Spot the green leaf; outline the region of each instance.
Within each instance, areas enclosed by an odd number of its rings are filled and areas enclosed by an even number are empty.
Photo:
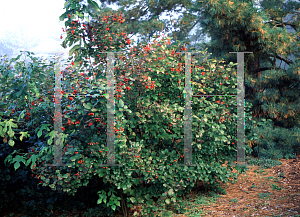
[[[115,200],[115,202],[116,206],[117,206],[121,207],[119,199],[120,200],[122,198],[117,197],[118,200]]]
[[[56,188],[55,184],[51,184],[48,186],[54,190],[56,190]]]
[[[169,196],[170,194],[170,196],[174,194],[174,190],[173,189],[169,189],[168,194]]]
[[[38,156],[36,155],[32,155],[27,161],[26,163],[24,162],[27,167],[30,163],[31,161],[33,166],[35,164],[37,159],[38,159]]]
[[[18,162],[17,161],[14,165],[15,170],[16,170],[20,167],[20,163]]]
[[[15,96],[20,97],[21,93],[22,95],[23,89],[20,90],[20,91],[15,94],[17,95]]]
[[[90,103],[86,103],[88,104],[84,103],[83,105],[86,109],[90,110],[92,108],[92,104]]]
[[[124,103],[120,98],[118,106],[121,108],[125,107],[124,106]]]
[[[48,124],[43,124],[37,134],[37,135],[39,139],[42,134],[43,129],[46,129],[47,131],[51,130],[48,128]],[[36,130],[37,132],[37,129]]]
[[[81,47],[80,45],[76,45],[72,47],[69,52],[69,54],[71,57],[73,53],[78,50],[82,48]]]
[[[85,8],[85,12],[87,12],[93,19],[95,16],[95,14],[91,12],[88,8]],[[87,19],[88,23],[90,22],[89,17],[84,17]]]
[[[170,199],[169,198],[164,201],[168,204],[170,204]]]
[[[92,6],[94,9],[95,10],[99,12],[100,12],[100,9],[97,3],[91,0],[87,0],[88,4]]]
[[[20,137],[21,142],[24,136],[25,138],[28,137],[29,139],[30,136],[28,132],[20,132],[21,136]]]
[[[63,9],[67,8],[67,7],[72,0],[67,0],[64,4],[64,8]]]
[[[15,142],[14,141],[10,139],[8,143],[11,147],[13,147]]]
[[[150,200],[150,195],[148,194],[144,196],[146,197],[145,198],[148,200]]]
[[[135,201],[137,200],[133,197],[130,197],[130,201],[133,203],[137,202]]]

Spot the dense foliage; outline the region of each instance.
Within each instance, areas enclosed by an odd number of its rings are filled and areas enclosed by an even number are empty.
[[[18,197],[23,205],[30,206],[34,205],[33,216],[43,212],[39,206],[46,207],[48,216],[55,205],[67,197],[75,196],[80,197],[81,192],[91,186],[98,186],[96,190],[91,191],[93,201],[99,208],[108,207],[107,212],[111,214],[126,203],[130,205],[144,204],[143,215],[152,215],[154,202],[165,208],[176,201],[178,196],[184,194],[193,188],[197,180],[202,180],[222,191],[217,181],[227,182],[231,178],[237,179],[237,174],[231,172],[231,168],[220,166],[236,154],[234,145],[236,132],[236,99],[227,97],[192,98],[193,108],[192,130],[193,146],[193,163],[198,166],[175,166],[184,162],[183,118],[184,114],[184,89],[185,55],[174,54],[186,49],[179,40],[174,43],[164,39],[151,45],[142,42],[135,49],[131,49],[130,56],[116,61],[115,66],[118,93],[115,100],[116,135],[115,142],[115,161],[123,167],[96,167],[106,162],[107,156],[105,152],[107,135],[105,121],[107,99],[103,97],[93,98],[63,97],[61,104],[63,111],[63,123],[69,122],[63,126],[64,141],[63,152],[64,163],[71,163],[71,167],[49,167],[44,164],[53,163],[53,140],[55,131],[53,126],[54,102],[53,78],[55,74],[54,64],[47,65],[28,55],[34,61],[27,67],[21,62],[13,69],[9,66],[21,56],[1,64],[1,101],[1,122],[0,131],[3,142],[0,147],[3,151],[1,173],[2,208]],[[99,57],[94,64],[105,63],[106,54],[98,54],[93,46],[102,51],[124,51],[128,41],[119,25],[114,26],[114,20],[122,22],[122,18],[116,19],[113,13],[102,22],[80,23],[74,16],[82,17],[80,11],[88,9],[70,0],[63,18],[66,18],[67,36],[62,46],[74,46],[70,52],[75,54],[75,60],[69,62],[75,71],[64,72],[64,84],[62,93],[98,93],[90,87],[97,87],[103,95],[107,82],[100,66],[98,71],[92,70],[92,66],[88,64],[91,57]],[[193,93],[208,94],[228,93],[235,94],[236,70],[233,63],[219,65],[225,62],[211,59],[198,63],[192,61]],[[245,127],[246,141],[258,141],[259,129],[270,127],[270,121],[260,122],[253,121],[250,110],[251,103],[245,102]],[[5,190],[20,184],[23,180],[26,184],[15,194]],[[132,68],[131,58],[137,56],[144,64],[138,63]],[[95,76],[95,81],[89,85],[84,84],[90,75]],[[230,115],[225,122],[221,121],[227,108]],[[36,193],[42,200],[31,200]],[[89,74],[83,75],[84,68],[89,68]],[[252,153],[246,145],[246,154]],[[13,77],[21,72],[22,76],[18,78]],[[80,45],[74,45],[80,38]],[[170,52],[164,55],[160,52]],[[17,180],[17,174],[22,178]]]

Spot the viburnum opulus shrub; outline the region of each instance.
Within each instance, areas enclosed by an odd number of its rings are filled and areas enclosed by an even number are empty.
[[[38,100],[35,98],[47,99],[48,94],[54,94],[53,82],[46,80],[50,92],[44,91],[35,91],[43,89],[41,85],[33,79],[21,80],[19,84],[27,82],[32,93],[42,93],[34,98],[25,91],[20,93],[19,100],[22,104],[30,103],[31,111],[27,110],[27,117],[31,117],[29,127],[35,126],[35,132],[39,139],[43,139],[43,143],[36,144],[25,154],[10,155],[7,159],[8,163],[16,164],[22,162],[31,167],[33,174],[39,177],[43,186],[48,186],[54,190],[59,189],[73,196],[81,186],[87,186],[95,177],[100,178],[107,187],[97,192],[99,197],[97,204],[105,204],[113,210],[120,206],[121,198],[120,192],[126,196],[126,202],[130,205],[144,204],[142,215],[151,215],[155,210],[154,201],[164,207],[175,202],[178,196],[185,194],[194,187],[197,180],[202,180],[218,187],[217,181],[227,182],[231,177],[237,178],[237,174],[232,173],[231,168],[220,166],[229,158],[222,153],[233,156],[237,153],[231,144],[235,142],[236,130],[236,98],[202,98],[192,97],[192,104],[193,117],[192,121],[193,155],[192,163],[198,166],[175,166],[184,163],[184,107],[185,100],[183,96],[184,89],[185,55],[175,53],[186,49],[179,43],[171,44],[169,40],[164,39],[151,45],[142,44],[133,49],[130,58],[136,57],[144,58],[143,64],[139,65],[141,71],[129,70],[131,60],[117,62],[114,67],[116,76],[115,119],[115,163],[124,166],[96,166],[107,162],[106,145],[107,136],[106,127],[107,97],[86,97],[82,98],[70,96],[62,98],[61,106],[63,113],[63,134],[66,136],[63,149],[63,163],[71,165],[67,167],[50,167],[45,165],[53,163],[53,154],[54,122],[52,116],[42,117],[47,114],[54,114],[54,102],[50,100]],[[230,94],[236,94],[236,72],[232,66],[218,66],[219,62],[213,60],[204,62],[192,69],[192,77],[198,85],[202,81],[202,86],[193,85],[193,93],[215,94],[219,91]],[[109,48],[116,41],[123,46],[129,43],[124,35],[100,32],[114,30],[113,26],[107,27],[108,21],[108,16],[101,28],[97,29],[97,34],[91,38],[90,43]],[[89,56],[101,58],[96,50],[86,45],[82,48],[77,46],[75,60],[70,63],[80,72],[87,65]],[[65,86],[75,94],[87,91],[91,93],[96,93],[87,85],[77,86],[88,79],[82,74],[70,74],[65,75]],[[69,46],[75,43],[76,36],[80,36],[86,26],[82,28],[79,22],[72,21],[69,15],[68,26],[76,25],[76,30],[68,31],[68,36],[64,43],[69,42]],[[98,86],[98,93],[104,94],[107,83],[105,75],[101,74],[100,65],[93,84]],[[248,112],[250,104],[246,103],[246,126],[246,139],[255,138],[251,130],[251,116]],[[11,82],[15,92],[11,94],[10,99],[17,93],[18,86]],[[101,51],[121,51],[117,49],[105,49]],[[109,39],[96,36],[107,34]],[[119,40],[113,40],[115,36],[124,38]],[[48,109],[47,113],[40,108]],[[8,77],[4,75],[5,83]]]

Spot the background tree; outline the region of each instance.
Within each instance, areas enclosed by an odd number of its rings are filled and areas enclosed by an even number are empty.
[[[245,55],[246,66],[246,75],[252,77],[251,79],[257,78],[261,78],[261,72],[269,70],[274,67],[280,70],[275,64],[275,60],[278,59],[282,60],[289,64],[294,63],[287,59],[286,56],[291,52],[286,52],[283,50],[287,50],[292,47],[296,48],[295,46],[289,43],[290,47],[285,46],[286,42],[281,43],[281,48],[276,49],[279,51],[284,51],[285,57],[278,55],[274,52],[274,48],[270,47],[269,51],[272,51],[272,53],[266,52],[262,49],[264,45],[258,43],[257,42],[255,46],[255,41],[261,41],[258,36],[254,38],[248,35],[245,28],[237,32],[233,32],[232,27],[226,25],[222,28],[218,29],[212,27],[206,24],[208,22],[203,22],[204,29],[213,29],[210,30],[212,37],[212,42],[205,45],[209,47],[209,52],[212,52],[214,57],[228,57],[228,62],[232,61],[236,62],[236,57],[227,53],[232,49],[234,45],[238,47],[245,45],[245,49],[238,49],[241,51],[250,51],[254,52],[252,58],[252,55]],[[262,27],[256,28],[250,32],[256,32],[260,29],[262,30],[263,26],[270,24],[270,29],[271,27],[273,31],[268,34],[274,38],[272,40],[268,39],[270,44],[277,47],[277,40],[276,35],[279,39],[284,33],[285,41],[289,42],[293,40],[291,35],[284,30],[286,29],[273,28],[277,25],[270,22],[266,22],[265,24],[262,23]],[[246,96],[247,100],[249,97],[253,99],[255,96],[254,92],[260,92],[264,90],[264,88],[258,89],[259,85],[256,85],[256,90],[247,85],[247,79],[246,81]],[[256,109],[255,114],[257,117],[261,117],[264,115],[264,111],[260,108],[257,100],[254,104]],[[234,33],[230,36],[226,35],[222,38],[220,32],[224,33],[224,29],[228,30]],[[238,45],[235,45],[235,39],[239,39],[243,41],[243,43],[238,43]],[[278,7],[279,3],[269,2],[270,6],[274,5]],[[244,22],[248,25],[252,23],[249,18],[249,20]],[[252,40],[249,43],[249,39],[254,39]],[[253,72],[249,75],[250,70]],[[266,7],[268,5],[262,4]],[[236,26],[239,24],[233,24]],[[294,23],[293,26],[297,26]],[[244,31],[247,34],[243,34]],[[297,36],[297,33],[293,34]],[[255,57],[256,52],[258,54]],[[273,57],[276,56],[276,59]],[[264,32],[267,30],[263,30]]]
[[[105,6],[101,5],[102,6],[100,15],[106,14],[109,12],[123,13],[124,15],[126,27],[123,29],[129,34],[129,38],[132,36],[141,36],[139,41],[146,39],[149,43],[150,38],[152,37],[160,31],[168,31],[172,28],[179,28],[179,30],[172,32],[169,36],[173,37],[173,41],[178,40],[184,43],[187,43],[186,47],[189,48],[188,43],[194,43],[203,37],[206,31],[213,38],[221,38],[217,35],[222,34],[218,30],[213,28],[209,31],[199,28],[208,25],[213,26],[216,24],[212,23],[208,24],[209,13],[203,13],[206,7],[206,11],[211,7],[210,5],[211,1],[200,1],[196,2],[192,1],[186,1],[182,2],[178,1],[166,1],[166,0],[157,2],[151,1],[149,3],[142,1],[122,1],[111,0],[113,1],[100,0],[101,3],[106,4]],[[180,11],[185,9],[186,11],[178,19],[166,20],[158,20],[158,16],[162,15],[163,12]],[[120,6],[120,10],[113,10],[107,6],[107,3],[116,3]],[[238,1],[240,3],[248,2],[253,3],[258,1],[248,0]],[[224,1],[214,1],[214,5],[222,5]],[[289,12],[292,6],[286,6],[285,11]],[[192,38],[190,34],[192,30],[196,30],[196,34],[194,34]],[[252,62],[258,64],[258,57],[256,57],[256,61],[250,61]],[[143,19],[142,17],[148,15],[149,18]],[[257,11],[252,6],[250,10]],[[267,14],[264,18],[265,20],[269,18]],[[278,5],[277,0],[273,5]],[[260,59],[260,63],[264,62],[264,60]],[[215,29],[217,34],[212,33]],[[223,47],[222,42],[219,47]],[[180,10],[176,8],[180,6]],[[234,5],[236,3],[230,2]],[[92,12],[94,10],[90,8]],[[292,25],[296,27],[296,24]],[[200,48],[197,45],[196,48]],[[83,2],[83,0],[78,1]],[[94,12],[92,13],[99,14]],[[147,14],[150,12],[150,15]]]
[[[172,32],[169,36],[174,38],[170,42],[176,42],[176,40],[180,40],[181,42],[186,43],[186,47],[189,48],[188,43],[192,43],[194,41],[190,34],[193,29],[194,31],[199,23],[198,17],[192,14],[188,13],[188,8],[194,4],[194,1],[188,0],[184,1],[176,0],[166,0],[158,1],[152,0],[148,2],[142,0],[139,1],[135,0],[127,1],[119,0],[121,1],[111,0],[113,1],[99,0],[103,5],[100,6],[101,10],[100,14],[99,14],[91,8],[91,11],[98,15],[103,15],[113,11],[116,13],[121,13],[124,15],[126,27],[124,29],[124,24],[122,24],[122,27],[129,37],[137,36],[138,42],[145,41],[149,42],[152,37],[160,32],[170,31],[172,28],[179,29]],[[177,12],[181,12],[183,11],[186,10],[178,19],[163,20],[159,20],[159,16],[161,16],[166,11],[169,15],[172,11]],[[113,10],[107,6],[112,3],[117,3],[120,8],[117,10]],[[82,3],[86,2],[83,0],[77,0]]]
[[[294,132],[299,132],[300,123],[299,108],[300,104],[299,99],[299,61],[299,41],[296,36],[299,35],[299,16],[297,16],[295,21],[286,23],[283,18],[290,14],[299,14],[299,3],[295,2],[288,2],[284,5],[282,0],[266,0],[261,3],[263,9],[259,11],[253,7],[253,1],[225,1],[222,0],[209,3],[211,1],[203,1],[206,9],[202,11],[200,16],[204,16],[207,18],[200,21],[203,31],[208,32],[212,39],[210,43],[204,43],[203,47],[208,47],[208,52],[212,54],[212,58],[224,58],[227,63],[231,62],[236,62],[236,55],[230,54],[229,51],[249,51],[254,53],[245,55],[245,77],[246,95],[245,97],[247,101],[253,103],[254,112],[253,117],[258,118],[272,119],[273,123],[274,129],[265,129],[260,133],[268,136],[262,144],[266,149],[273,150],[269,155],[271,157],[276,157],[280,158],[288,152],[280,152],[283,148],[282,143],[285,143],[289,148],[285,147],[285,150],[294,150],[299,147],[299,140]],[[282,60],[291,66],[287,71],[276,66],[276,59]],[[289,33],[285,27],[290,24],[297,31],[294,33]],[[197,4],[189,9],[192,12],[202,7],[202,3],[195,3]],[[289,60],[288,56],[293,53],[297,58],[293,61]]]

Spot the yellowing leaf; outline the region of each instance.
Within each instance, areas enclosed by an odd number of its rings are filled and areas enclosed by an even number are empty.
[[[260,31],[263,35],[264,33],[263,29],[260,29]]]
[[[230,5],[234,4],[234,2],[229,1],[229,5]]]

